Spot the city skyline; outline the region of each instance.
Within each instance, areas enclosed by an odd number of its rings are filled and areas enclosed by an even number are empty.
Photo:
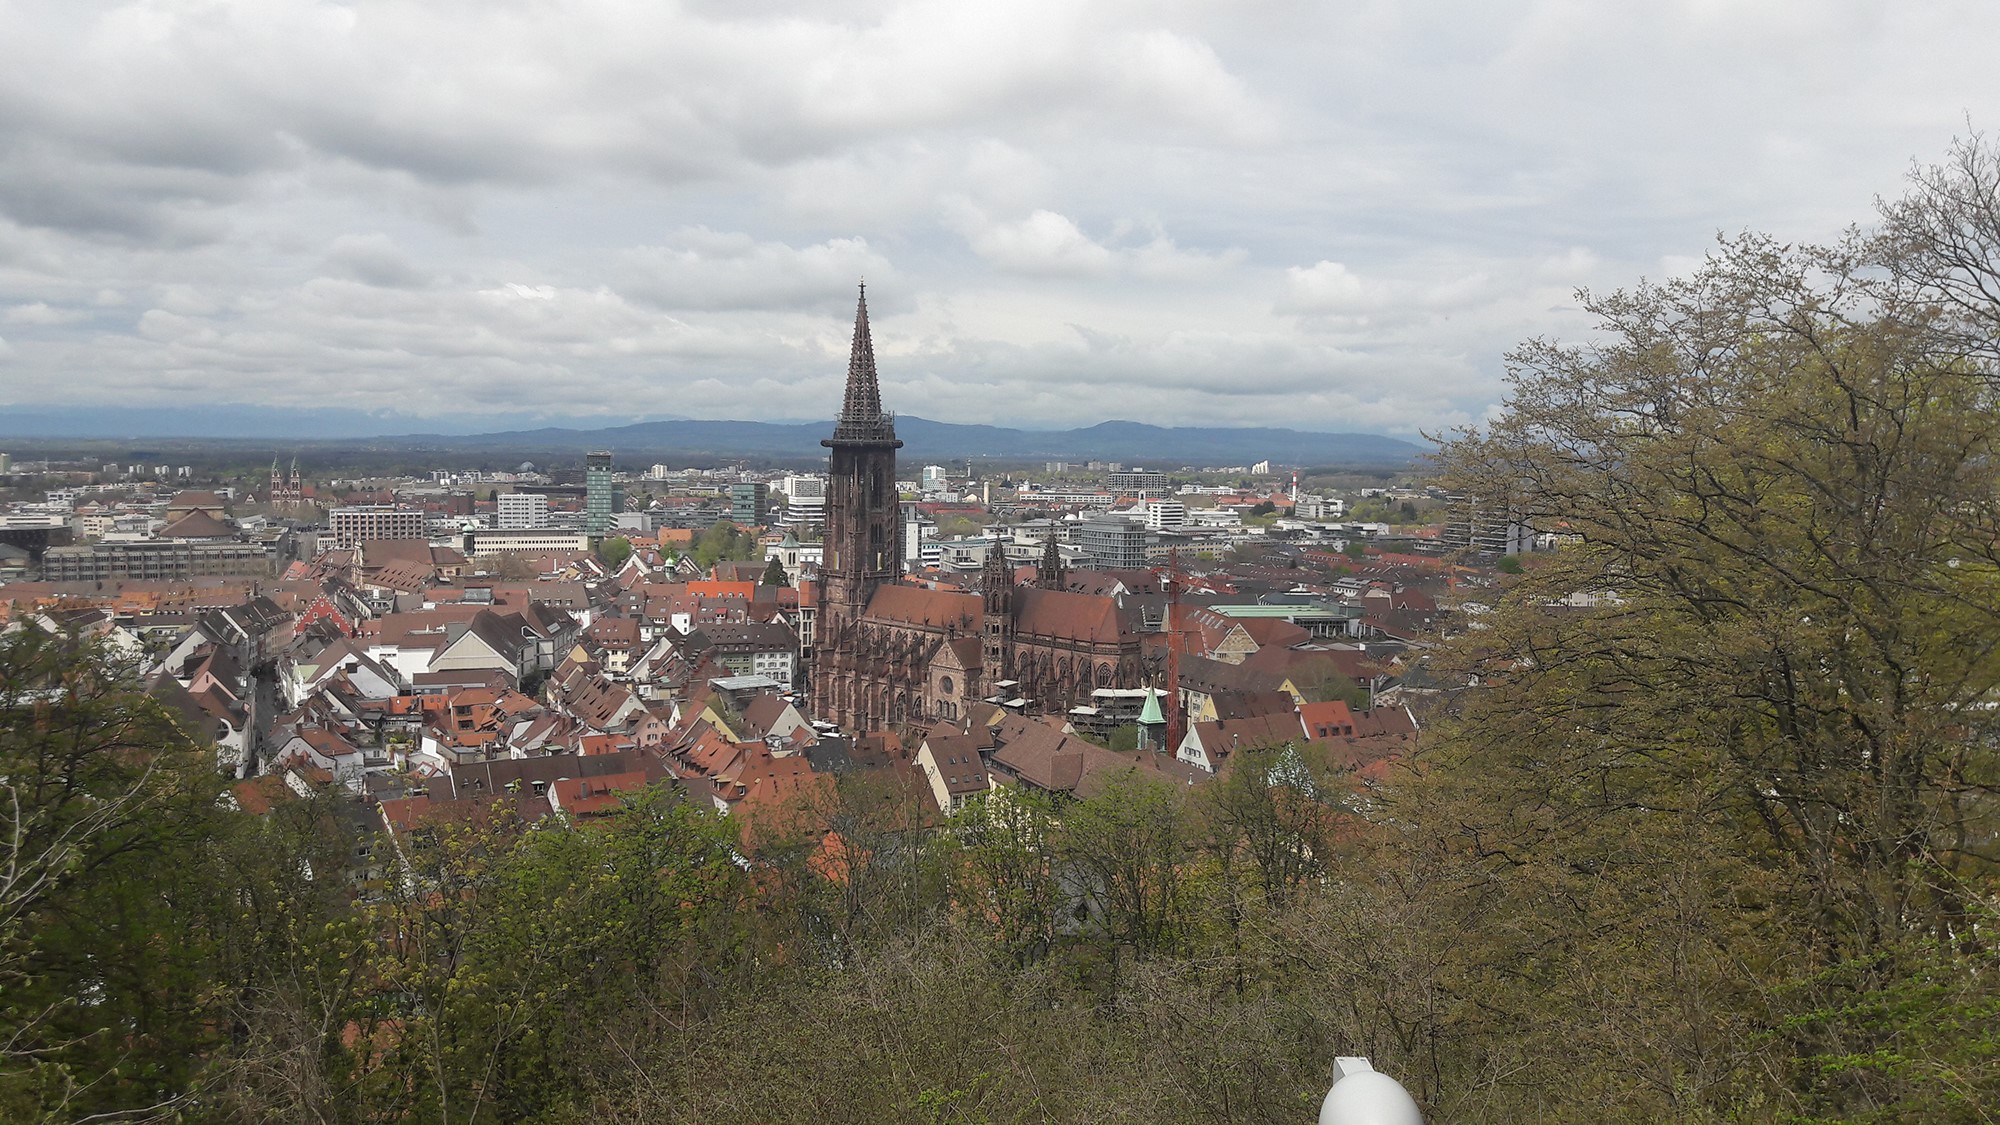
[[[1993,111],[1980,63],[2000,18],[1980,6],[1665,5],[1638,12],[1531,2],[1472,12],[1436,7],[1013,5],[983,12],[930,4],[633,9],[606,3],[542,10],[376,3],[13,5],[0,72],[0,403],[160,408],[230,403],[492,420],[821,417],[837,403],[853,282],[870,279],[884,387],[908,413],[938,420],[1060,429],[1076,418],[1416,434],[1479,420],[1500,397],[1503,351],[1527,336],[1579,337],[1588,327],[1570,294],[1684,272],[1722,232],[1763,229],[1786,241],[1832,238]]]

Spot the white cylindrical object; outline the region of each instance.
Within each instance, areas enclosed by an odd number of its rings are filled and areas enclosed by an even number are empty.
[[[1318,1117],[1318,1125],[1423,1125],[1423,1118],[1413,1098],[1393,1077],[1374,1070],[1366,1058],[1342,1057],[1336,1063],[1336,1080],[1323,1101]]]

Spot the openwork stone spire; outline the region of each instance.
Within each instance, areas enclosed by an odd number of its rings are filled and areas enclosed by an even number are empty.
[[[1066,574],[1053,524],[1044,542],[1044,551],[1037,575],[1037,585],[1042,588],[1060,590],[1066,587]]]
[[[833,437],[834,441],[894,441],[894,416],[883,411],[866,305],[864,282],[858,303],[843,405]]]

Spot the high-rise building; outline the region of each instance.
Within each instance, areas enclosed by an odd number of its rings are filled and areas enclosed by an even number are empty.
[[[762,527],[769,521],[769,486],[762,482],[737,482],[728,486],[731,506],[730,520],[741,527]]]
[[[1164,492],[1168,486],[1168,478],[1165,472],[1135,468],[1130,470],[1111,471],[1107,477],[1107,483],[1113,490],[1126,494],[1152,492]]]
[[[786,528],[803,538],[818,539],[824,527],[827,480],[823,476],[808,474],[791,474],[784,477],[776,488],[785,495],[786,504],[782,519]]]
[[[622,490],[617,487],[613,479],[613,454],[607,451],[594,451],[587,454],[585,475],[586,491],[585,518],[585,533],[591,536],[603,536],[611,530],[613,515],[622,510]]]
[[[506,493],[499,496],[497,502],[497,529],[502,530],[533,530],[546,528],[549,524],[549,512],[548,497],[542,494],[524,493]]]
[[[424,538],[426,534],[425,513],[419,509],[388,505],[361,505],[331,509],[328,514],[329,532],[337,549],[352,549],[359,541]]]
[[[1177,501],[1163,500],[1147,500],[1144,508],[1147,527],[1152,530],[1178,531],[1187,523],[1188,512],[1185,504]]]
[[[1077,526],[1074,533],[1075,543],[1081,550],[1091,566],[1100,569],[1143,568],[1150,564],[1147,552],[1149,533],[1143,525],[1134,520],[1113,516],[1103,516],[1087,520]]]
[[[1477,497],[1453,495],[1439,537],[1440,546],[1449,551],[1467,551],[1495,556],[1520,554],[1534,550],[1535,532],[1520,520],[1517,514],[1501,504],[1483,502]]]

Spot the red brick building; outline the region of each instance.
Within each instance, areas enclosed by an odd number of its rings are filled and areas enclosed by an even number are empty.
[[[825,549],[818,587],[813,698],[818,714],[852,731],[960,718],[982,699],[1025,700],[1020,709],[1035,713],[1062,711],[1089,702],[1093,689],[1143,685],[1141,613],[1120,597],[1065,592],[1060,559],[1045,560],[1037,586],[1019,586],[999,551],[992,552],[977,593],[929,589],[901,582],[902,522],[897,490],[894,417],[882,408],[864,294],[858,306],[843,409],[833,436],[821,443],[830,449]]]

